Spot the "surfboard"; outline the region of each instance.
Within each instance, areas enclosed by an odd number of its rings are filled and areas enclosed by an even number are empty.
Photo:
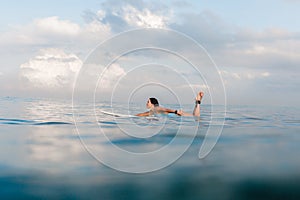
[[[122,114],[116,113],[104,111],[101,111],[101,113],[112,116],[117,117],[123,117],[127,118],[138,117],[134,115]]]
[[[141,117],[133,115],[124,114],[116,113],[105,111],[99,111],[102,113],[106,115],[117,117],[126,118],[141,118]],[[157,120],[155,121],[159,120],[159,118],[154,116],[149,116],[144,118],[147,118],[145,119],[152,120]]]

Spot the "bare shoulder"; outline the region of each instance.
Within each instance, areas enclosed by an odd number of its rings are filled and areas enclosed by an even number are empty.
[[[166,109],[166,108],[158,106],[156,108],[155,106],[155,111],[165,111]]]

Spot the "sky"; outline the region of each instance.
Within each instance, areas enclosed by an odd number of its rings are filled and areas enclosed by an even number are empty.
[[[72,0],[52,1],[38,0],[15,1],[1,1],[0,36],[0,96],[71,98],[74,84],[81,80],[80,84],[86,86],[79,89],[85,96],[84,89],[94,90],[100,94],[99,101],[103,96],[120,99],[140,101],[148,95],[158,96],[166,103],[175,96],[184,103],[189,103],[196,91],[203,90],[207,95],[207,103],[222,103],[223,95],[214,95],[225,93],[227,104],[248,105],[300,105],[299,81],[300,69],[300,0],[260,0],[233,1],[201,0],[197,1],[179,0],[169,1],[124,0]],[[179,52],[192,60],[197,65],[198,71],[173,53],[155,49],[147,50],[143,49],[122,56],[106,70],[104,63],[111,61],[116,57],[119,50],[127,46],[137,47],[146,40],[150,43]],[[117,44],[113,43],[120,34],[148,27],[150,33],[134,37],[130,35]],[[112,43],[114,52],[105,52],[106,57],[94,57],[98,51],[107,40]],[[184,35],[203,47],[205,51],[199,51],[192,46],[193,44],[179,37],[175,39],[175,32]],[[153,30],[169,31],[172,36],[168,39],[159,34],[152,34]],[[208,54],[214,63],[206,62]],[[98,79],[97,86],[88,83]],[[225,91],[221,91],[224,85]]]

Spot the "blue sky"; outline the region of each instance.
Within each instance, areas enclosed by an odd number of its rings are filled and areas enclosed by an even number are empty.
[[[98,7],[100,8],[99,1],[91,0],[82,1],[80,0],[75,0],[53,1],[47,1],[43,0],[39,1],[35,0],[21,1],[14,0],[10,1],[5,1],[0,8],[3,15],[1,21],[2,28],[8,28],[7,25],[11,25],[20,24],[30,23],[33,19],[46,17],[53,16],[59,16],[64,19],[69,19],[78,22],[82,22],[82,18],[81,15],[84,10],[91,9]]]
[[[300,24],[296,19],[299,17],[299,1],[273,0],[262,0],[242,1],[238,1],[232,0],[220,3],[220,1],[197,1],[197,9],[206,9],[211,10],[221,17],[223,20],[238,26],[251,28],[261,30],[270,27],[278,27],[285,28],[289,30],[297,30]]]
[[[240,26],[243,26],[260,30],[269,27],[278,27],[285,28],[289,30],[297,31],[300,25],[299,18],[299,10],[300,0],[263,0],[241,1],[231,0],[224,2],[214,0],[186,1],[182,1],[185,7],[181,8],[176,5],[178,1],[170,1],[165,1],[170,5],[175,4],[174,9],[179,12],[182,10],[189,12],[199,12],[202,10],[211,10],[229,23]],[[2,29],[4,28],[8,28],[7,25],[11,25],[28,23],[35,18],[39,18],[51,16],[59,16],[63,19],[69,19],[78,23],[83,23],[82,15],[84,11],[89,10],[96,11],[101,9],[101,4],[105,1],[95,0],[88,0],[84,1],[80,0],[48,1],[43,0],[39,1],[35,0],[30,0],[22,1],[13,0],[2,3],[1,10],[2,16],[0,20]]]
[[[119,33],[137,28],[151,27],[172,29],[187,34],[205,47],[216,63],[219,68],[219,72],[224,81],[229,104],[265,104],[284,105],[280,96],[284,96],[287,103],[293,105],[299,105],[299,95],[297,91],[299,86],[300,64],[300,27],[299,0],[289,0],[213,1],[209,0],[195,1],[152,1],[133,0],[121,1],[116,0],[106,1],[87,0],[39,1],[35,0],[19,1],[13,0],[2,3],[0,25],[0,42],[2,58],[0,62],[0,90],[3,96],[43,96],[60,95],[71,92],[71,86],[81,65],[92,50],[101,42]],[[109,73],[122,75],[126,74],[126,67],[118,65]],[[197,88],[195,85],[195,90],[202,89],[204,84],[200,80]],[[205,85],[206,89],[214,87]],[[170,81],[174,81],[171,77]]]

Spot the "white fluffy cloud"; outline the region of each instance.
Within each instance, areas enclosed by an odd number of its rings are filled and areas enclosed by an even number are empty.
[[[48,35],[59,35],[70,36],[74,36],[78,35],[80,31],[80,27],[78,24],[70,22],[71,21],[65,20],[61,20],[56,16],[52,16],[54,17],[50,17],[39,19],[34,20],[32,24],[33,28],[37,28],[35,29],[42,34]]]
[[[32,87],[53,89],[54,88],[71,87],[78,72],[82,64],[82,62],[76,55],[72,54],[66,54],[63,50],[57,49],[42,49],[39,54],[25,63],[20,66],[21,73],[21,77],[25,84]]]
[[[105,24],[109,24],[114,33],[125,31],[129,29],[136,28],[168,28],[170,23],[171,23],[173,10],[168,7],[160,3],[153,4],[153,2],[148,2],[140,0],[141,1],[107,1],[102,4],[102,9],[97,12],[86,11],[84,17],[88,22],[93,21],[98,21]]]
[[[50,16],[52,17],[41,18],[33,20],[32,22],[26,25],[12,27],[9,32],[4,32],[0,33],[0,45],[7,46],[41,46],[54,47],[52,48],[71,46],[71,48],[77,48],[82,49],[79,47],[90,45],[94,45],[105,39],[111,35],[110,25],[104,24],[99,21],[94,20],[87,24],[81,25],[68,20],[61,19],[57,16]]]
[[[159,15],[154,13],[149,10],[150,9],[145,8],[141,10],[140,10],[130,5],[126,5],[128,6],[123,7],[121,15],[129,25],[136,27],[155,28],[166,28],[169,20],[169,16]]]
[[[83,63],[75,54],[66,54],[63,50],[59,49],[44,49],[39,52],[39,54],[32,58],[27,62],[20,66],[20,74],[22,82],[25,90],[29,88],[32,90],[36,89],[41,90],[57,91],[57,95],[61,95],[61,91],[67,90],[66,92],[70,93],[72,90],[77,77],[83,75],[79,73]],[[104,67],[97,65],[89,66],[88,71],[85,70],[84,77],[80,77],[85,80],[83,85],[77,84],[76,87],[79,87],[82,92],[90,91],[94,89],[96,85],[90,85],[91,80],[96,80],[101,77],[98,87],[101,87],[101,91],[107,91],[111,90],[118,78],[125,74],[124,69],[118,64],[112,64],[102,75],[101,73],[104,69]]]

